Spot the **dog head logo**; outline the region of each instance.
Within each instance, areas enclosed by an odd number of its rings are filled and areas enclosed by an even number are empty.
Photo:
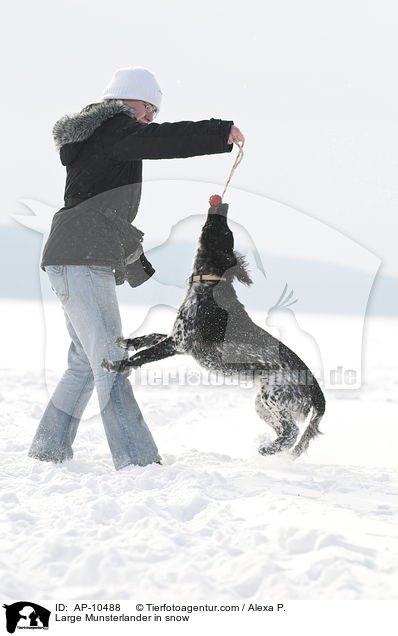
[[[2,606],[5,608],[6,616],[6,627],[8,632],[13,634],[17,628],[20,629],[48,629],[49,621],[51,612],[45,608],[35,603],[28,601],[21,601],[9,605],[5,604]]]

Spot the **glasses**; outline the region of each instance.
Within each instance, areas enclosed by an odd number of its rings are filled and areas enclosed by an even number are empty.
[[[147,112],[153,114],[153,115],[155,118],[158,112],[158,111],[157,107],[151,105],[151,104],[144,102],[144,107],[146,111]]]

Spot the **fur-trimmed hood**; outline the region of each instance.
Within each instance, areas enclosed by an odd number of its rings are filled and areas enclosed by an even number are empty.
[[[79,151],[81,143],[88,139],[101,124],[108,119],[123,112],[135,120],[134,110],[120,100],[110,99],[105,101],[88,105],[79,112],[70,115],[66,115],[61,118],[54,124],[52,132],[56,148],[59,152],[66,144],[77,144],[77,146],[71,146],[66,153],[61,153],[69,156],[61,157],[62,163],[66,165],[75,158]]]

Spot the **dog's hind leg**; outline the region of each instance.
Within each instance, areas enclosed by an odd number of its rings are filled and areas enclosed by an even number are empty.
[[[283,398],[283,394],[278,387],[267,389],[262,388],[257,396],[255,405],[257,414],[277,432],[277,437],[271,444],[259,448],[259,453],[263,455],[271,455],[292,447],[295,443],[299,433],[299,429],[294,420],[293,414],[289,410],[288,406],[281,404]]]
[[[258,415],[262,419],[273,428],[278,435],[282,432],[282,427],[277,418],[274,417],[273,413],[266,404],[267,394],[261,390],[257,395],[255,401],[255,408]]]
[[[120,348],[127,350],[137,350],[146,347],[152,346],[158,343],[167,338],[167,334],[153,333],[146,335],[140,336],[133,338],[125,338],[121,337],[117,338],[116,342]]]

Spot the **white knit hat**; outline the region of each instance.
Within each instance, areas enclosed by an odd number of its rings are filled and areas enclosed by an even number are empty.
[[[117,70],[109,83],[106,87],[101,98],[101,102],[107,99],[135,99],[147,102],[155,106],[159,109],[161,101],[162,93],[158,83],[153,74],[145,68],[139,67],[128,67]]]

